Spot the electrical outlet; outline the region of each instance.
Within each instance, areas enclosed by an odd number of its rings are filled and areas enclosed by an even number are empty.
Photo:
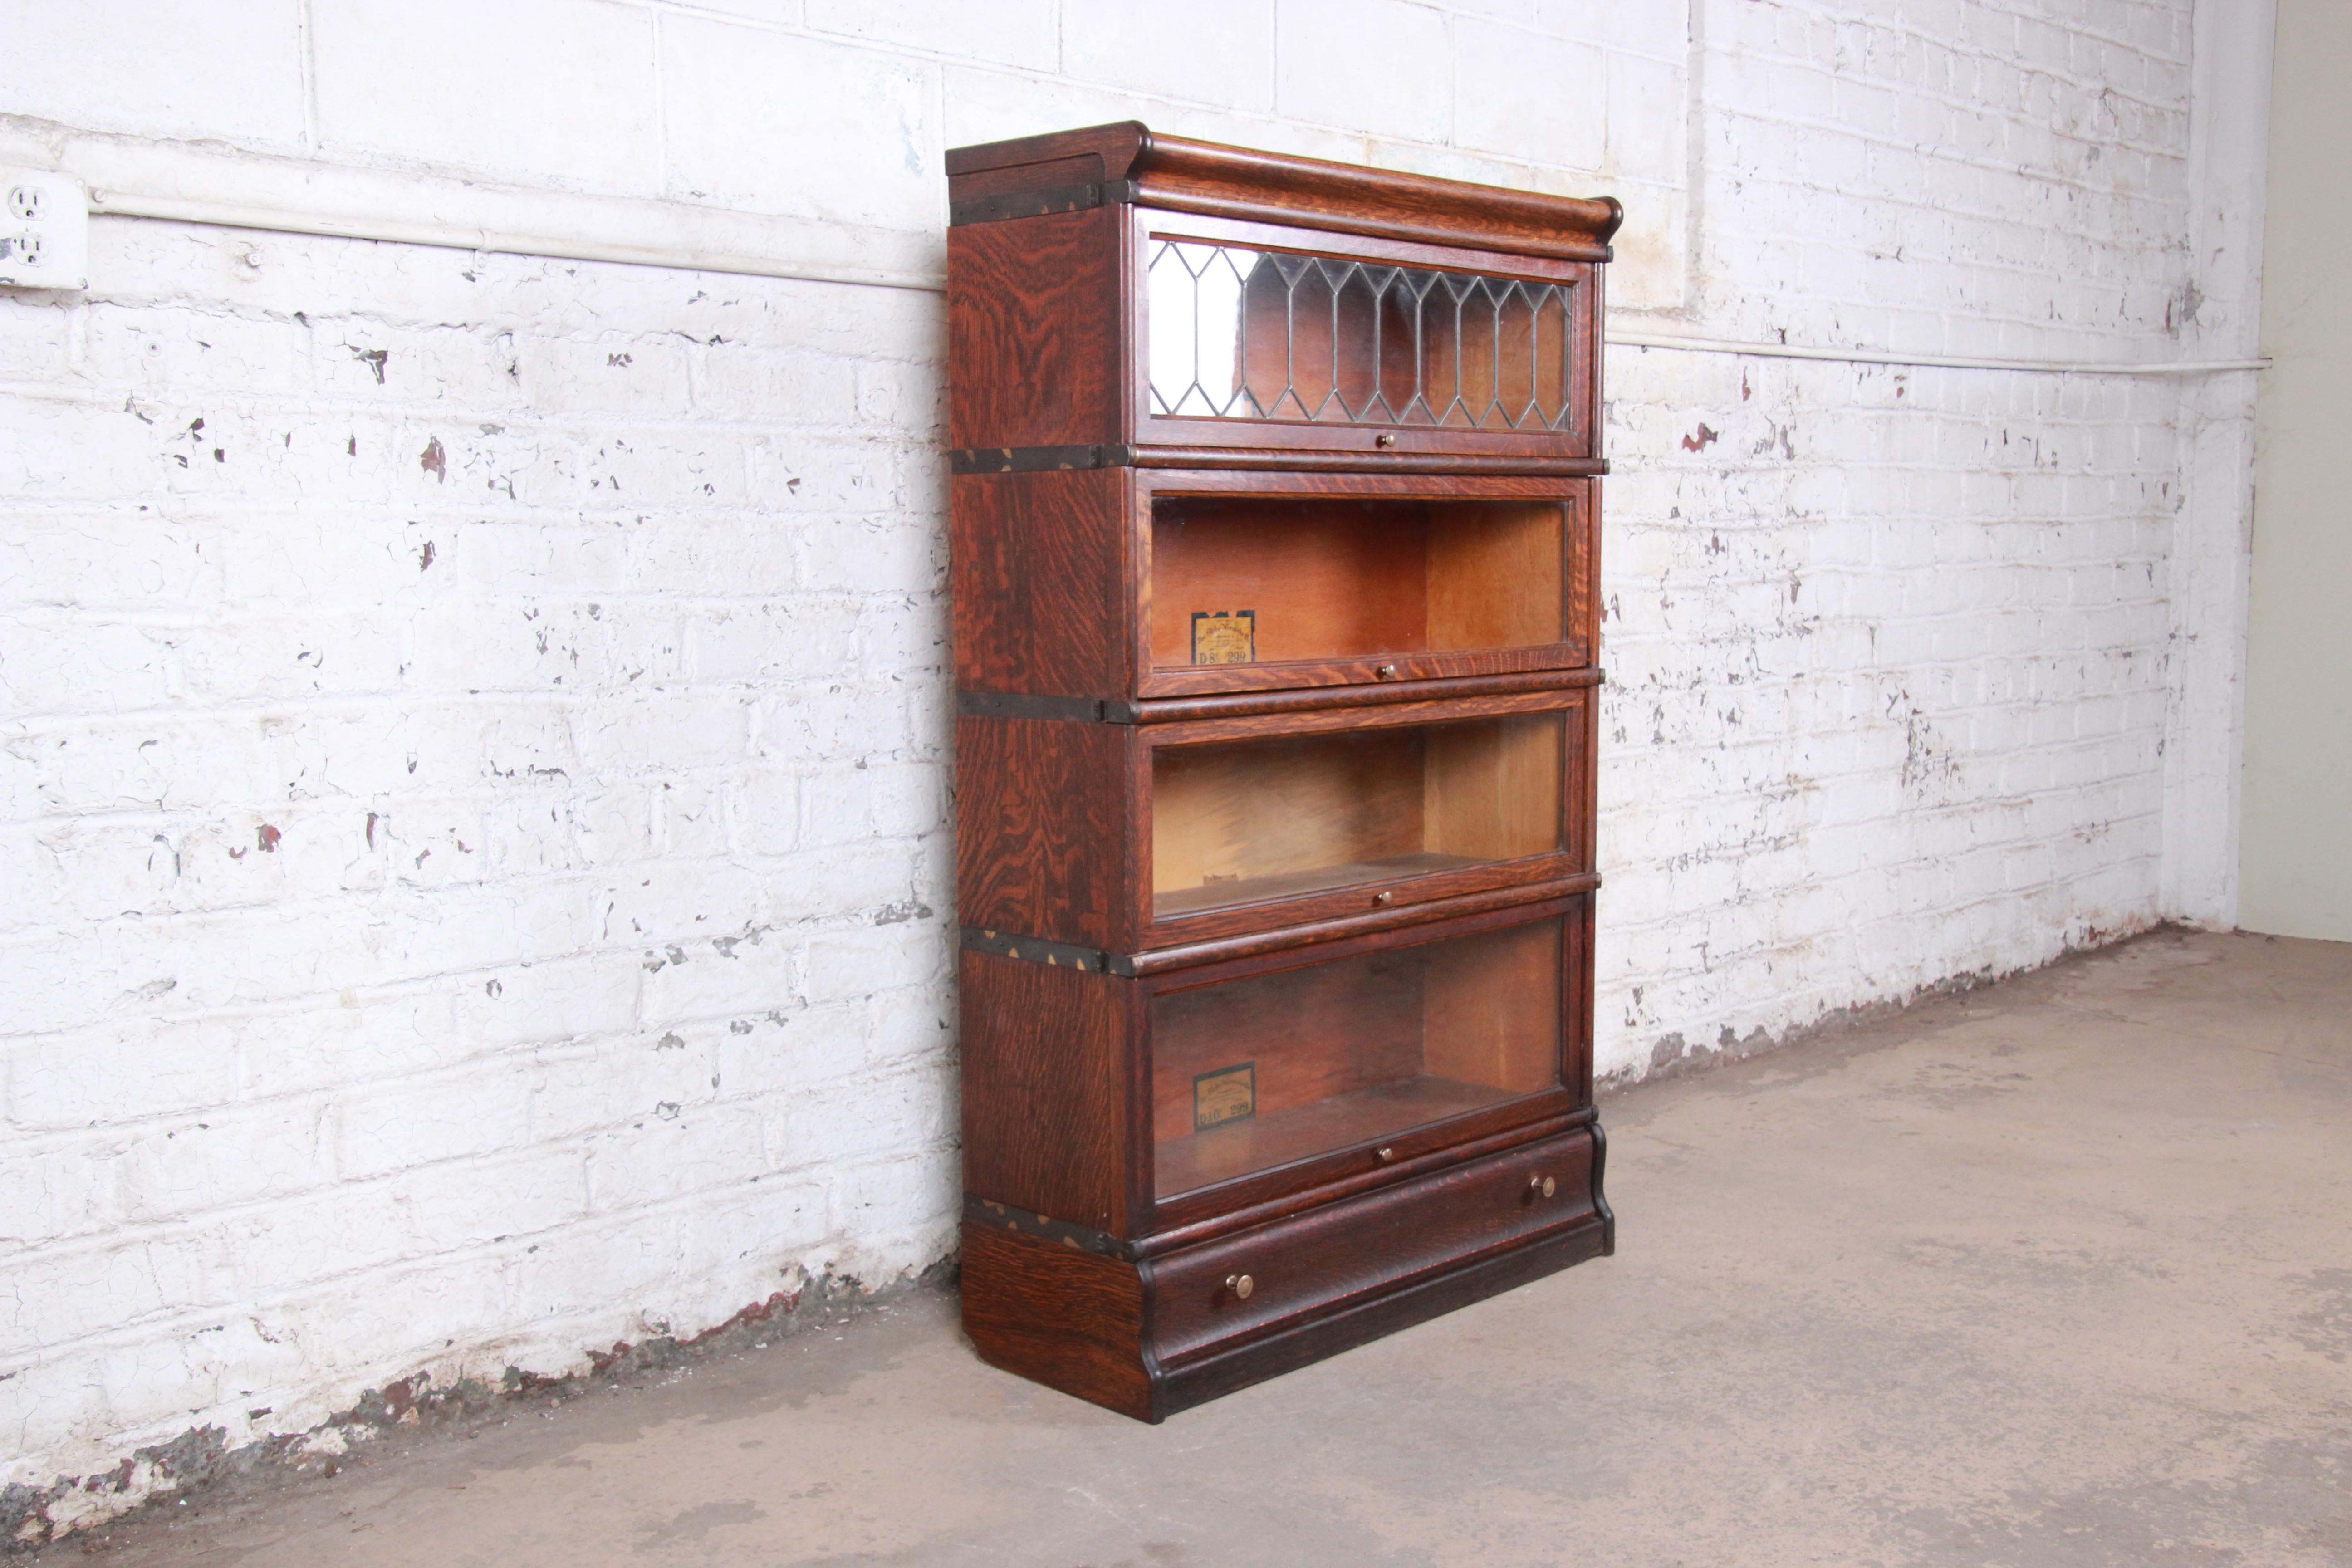
[[[88,288],[88,200],[81,183],[70,176],[46,171],[0,167],[0,191],[5,192],[5,217],[0,219],[0,288],[79,290]]]

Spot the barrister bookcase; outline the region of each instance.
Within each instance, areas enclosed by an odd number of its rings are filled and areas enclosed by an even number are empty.
[[[1148,1421],[1614,1248],[1591,1062],[1601,294],[1618,204],[1519,193],[1162,137],[1130,122],[950,152],[949,276],[966,1332],[989,1363]]]

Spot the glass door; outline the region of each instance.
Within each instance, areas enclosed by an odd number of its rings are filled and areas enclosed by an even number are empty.
[[[1374,1158],[1419,1130],[1563,1088],[1563,922],[1550,919],[1155,994],[1150,1004],[1156,1195],[1161,1199],[1339,1152],[1364,1148]]]
[[[1462,891],[1494,881],[1496,864],[1566,855],[1565,777],[1570,746],[1569,706],[1468,718],[1440,722],[1378,723],[1376,711],[1351,729],[1185,742],[1181,731],[1151,748],[1151,919],[1157,922],[1324,894],[1316,913],[1343,913]],[[1309,914],[1269,910],[1265,922]],[[1556,699],[1581,711],[1583,693]]]

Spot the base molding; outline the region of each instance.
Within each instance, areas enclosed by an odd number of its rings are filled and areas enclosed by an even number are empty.
[[[1613,1219],[1599,1190],[1602,1146],[1597,1126],[1583,1127],[1390,1187],[1340,1200],[1205,1244],[1136,1262],[1045,1237],[969,1221],[963,1226],[963,1327],[987,1363],[1148,1423],[1613,1250]]]

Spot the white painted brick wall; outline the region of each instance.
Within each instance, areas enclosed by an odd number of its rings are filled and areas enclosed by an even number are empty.
[[[614,1339],[701,1329],[818,1269],[878,1279],[945,1253],[956,1196],[940,303],[935,295],[100,218],[90,296],[0,299],[0,1483],[91,1473],[191,1427],[293,1432],[401,1374],[562,1371]],[[5,138],[184,169],[175,136],[351,168],[837,226],[937,259],[945,145],[1137,114],[1165,130],[1628,201],[1616,305],[1682,313],[1686,331],[1927,352],[2153,359],[2178,353],[2189,278],[2190,0],[1517,0],[1462,5],[1227,0],[1189,9],[1042,0],[982,5],[327,0],[234,10],[155,0],[32,7],[0,59]],[[2183,401],[2170,383],[1800,363],[1611,350],[1601,1068],[1612,1077],[2145,926],[2166,914],[2166,745],[2214,748],[2177,701]]]

